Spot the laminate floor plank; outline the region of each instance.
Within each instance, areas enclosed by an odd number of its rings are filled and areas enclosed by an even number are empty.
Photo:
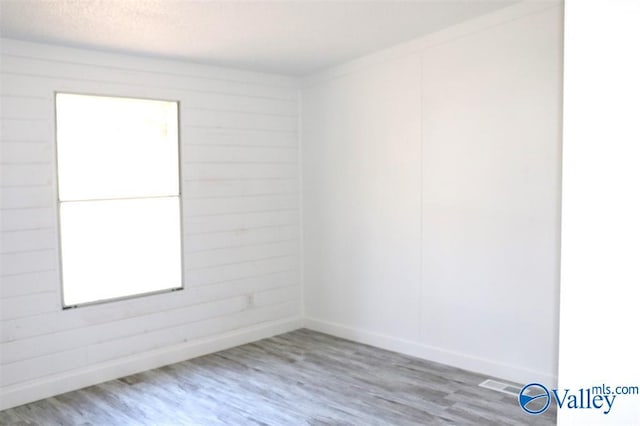
[[[308,330],[302,329],[271,338],[104,383],[0,412],[0,424],[17,425],[263,425],[271,426],[328,425],[407,425],[554,425],[556,414],[553,406],[542,415],[532,416],[523,412],[518,405],[517,398],[477,386],[488,377],[482,375],[357,343]]]

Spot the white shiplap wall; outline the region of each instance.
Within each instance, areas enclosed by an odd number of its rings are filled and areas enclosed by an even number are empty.
[[[295,79],[184,63],[1,40],[0,91],[0,206],[1,210],[0,287],[0,409],[86,385],[187,358],[299,327],[301,310],[299,263],[298,83]],[[180,101],[181,127],[185,291],[62,311],[58,265],[54,160],[54,91],[176,100]]]

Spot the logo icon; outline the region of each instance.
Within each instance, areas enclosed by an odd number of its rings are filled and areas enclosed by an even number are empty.
[[[545,412],[549,406],[551,398],[549,390],[544,385],[536,383],[531,383],[524,386],[519,393],[519,403],[522,409],[529,414],[536,415]]]

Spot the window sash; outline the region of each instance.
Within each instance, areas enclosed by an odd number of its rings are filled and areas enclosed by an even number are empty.
[[[179,146],[178,102],[141,99],[56,93],[56,139],[58,198],[58,218],[63,309],[183,289],[182,233]],[[143,125],[139,126],[135,112],[137,107],[141,108]],[[126,123],[135,129],[127,133]]]

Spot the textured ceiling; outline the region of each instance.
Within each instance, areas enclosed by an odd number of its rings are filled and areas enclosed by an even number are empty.
[[[304,75],[443,28],[514,3],[514,1],[452,0],[396,1],[214,1],[158,0],[0,0],[0,33],[1,37],[154,56],[176,58],[211,64],[295,75]]]

